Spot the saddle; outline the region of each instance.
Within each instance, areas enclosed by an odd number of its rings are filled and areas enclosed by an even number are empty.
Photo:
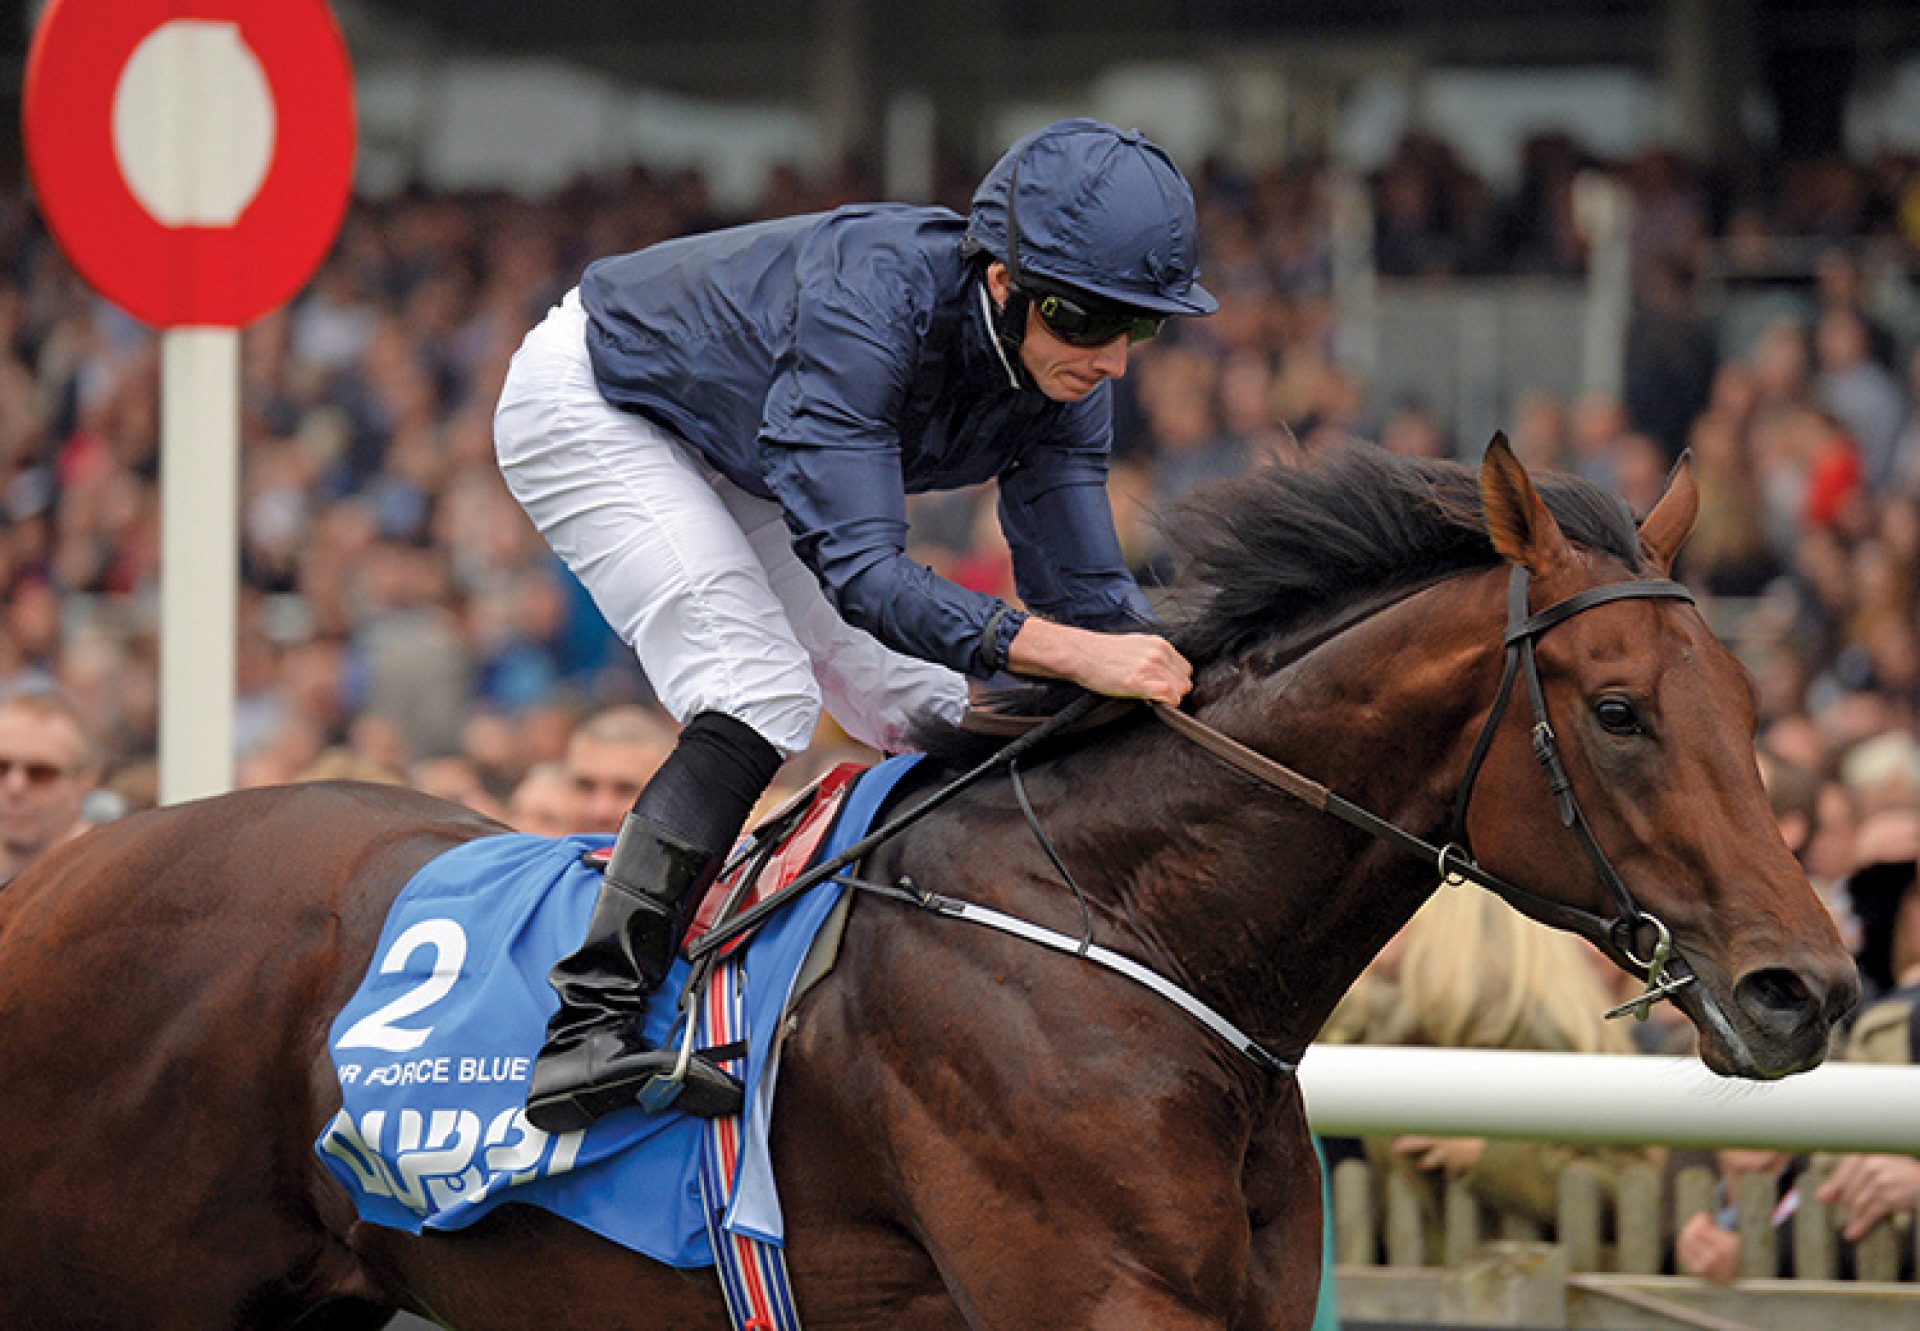
[[[849,792],[866,767],[853,763],[842,763],[796,793],[765,817],[734,850],[699,905],[680,950],[684,951],[720,923],[753,906],[793,880],[811,864],[838,821]],[[604,873],[613,848],[609,846],[585,852],[581,861],[596,871]],[[752,929],[719,948],[718,956],[728,957],[755,935]]]

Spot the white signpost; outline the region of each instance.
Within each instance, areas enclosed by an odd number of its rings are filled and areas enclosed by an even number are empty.
[[[24,114],[29,165],[47,223],[77,268],[103,295],[162,331],[161,489],[162,493],[160,790],[167,804],[232,787],[238,572],[239,328],[282,304],[304,284],[332,245],[350,193],[354,140],[351,76],[343,41],[323,0],[53,0],[36,31],[29,59]]]

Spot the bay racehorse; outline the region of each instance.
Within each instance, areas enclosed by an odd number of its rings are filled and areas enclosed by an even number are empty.
[[[1671,931],[1680,1003],[1716,1071],[1766,1079],[1814,1066],[1857,991],[1849,956],[1772,824],[1753,755],[1754,693],[1741,669],[1665,574],[1697,508],[1686,466],[1638,529],[1618,502],[1574,481],[1533,482],[1498,440],[1478,471],[1355,449],[1299,471],[1270,470],[1212,493],[1184,516],[1175,632],[1198,669],[1187,713],[1425,843],[1454,842],[1451,865],[1523,887],[1532,910],[1588,931],[1625,966],[1652,960],[1646,915]],[[726,1321],[710,1273],[675,1273],[528,1206],[503,1206],[469,1231],[416,1238],[359,1223],[311,1147],[340,1102],[326,1047],[329,1023],[362,979],[390,900],[414,869],[445,848],[501,829],[460,809],[387,787],[319,785],[247,792],[137,815],[59,849],[0,897],[0,1327],[25,1331],[375,1328],[401,1307],[464,1330],[722,1328]],[[1316,1293],[1321,1227],[1318,1179],[1297,1084],[1260,1067],[1156,993],[1086,962],[887,900],[860,899],[836,970],[793,1014],[774,1132],[793,1279],[808,1328],[1204,1331],[1305,1327]],[[923,885],[1095,941],[1167,977],[1284,1059],[1298,1059],[1342,992],[1435,886],[1434,866],[1267,784],[1137,709],[1125,720],[1061,740],[1027,765],[1024,796],[1083,900],[1067,889],[1004,776],[975,785],[868,857],[863,878]],[[918,792],[979,753],[949,735]],[[1543,777],[1535,705],[1558,736]]]

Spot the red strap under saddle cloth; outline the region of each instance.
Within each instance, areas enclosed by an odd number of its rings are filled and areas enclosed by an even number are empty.
[[[793,880],[809,866],[857,778],[866,768],[853,762],[838,765],[763,822],[762,826],[790,817],[793,809],[804,801],[805,810],[768,859],[736,910],[745,910]],[[710,888],[682,945],[687,947],[711,929],[740,876],[750,870],[759,856],[752,856]],[[750,932],[719,950],[725,957],[751,937]]]
[[[855,779],[867,769],[858,763],[839,764],[762,821],[760,827],[792,821],[792,828],[767,860],[747,896],[736,908],[744,911],[797,877],[808,865],[832,825]],[[682,946],[689,946],[710,930],[736,883],[761,857],[752,855],[711,886],[701,904]],[[604,871],[611,848],[585,856],[587,864]],[[750,932],[720,950],[724,957],[752,936]]]

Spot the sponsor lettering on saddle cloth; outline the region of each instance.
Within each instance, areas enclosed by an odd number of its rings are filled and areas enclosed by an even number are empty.
[[[363,984],[332,1025],[329,1039],[344,1105],[316,1142],[316,1151],[367,1221],[413,1233],[464,1228],[507,1200],[542,1206],[604,1237],[679,1268],[715,1264],[711,1219],[729,1248],[741,1238],[778,1246],[784,1231],[768,1150],[782,1015],[813,943],[846,889],[825,881],[775,915],[724,960],[700,1009],[696,1049],[746,1041],[745,1061],[724,1064],[745,1083],[745,1110],[739,1119],[707,1121],[676,1112],[617,1111],[583,1131],[552,1137],[529,1125],[522,1111],[533,1064],[557,1000],[545,976],[582,939],[601,878],[582,856],[611,842],[609,837],[542,838],[512,833],[468,843],[439,856],[416,874],[394,902]],[[848,765],[824,778],[758,885],[763,894],[859,839],[914,758],[891,759],[864,773]],[[690,969],[682,958],[649,1008],[645,1033],[662,1046],[677,1045],[677,1003]],[[702,1193],[703,1152],[717,1212],[709,1217]]]

